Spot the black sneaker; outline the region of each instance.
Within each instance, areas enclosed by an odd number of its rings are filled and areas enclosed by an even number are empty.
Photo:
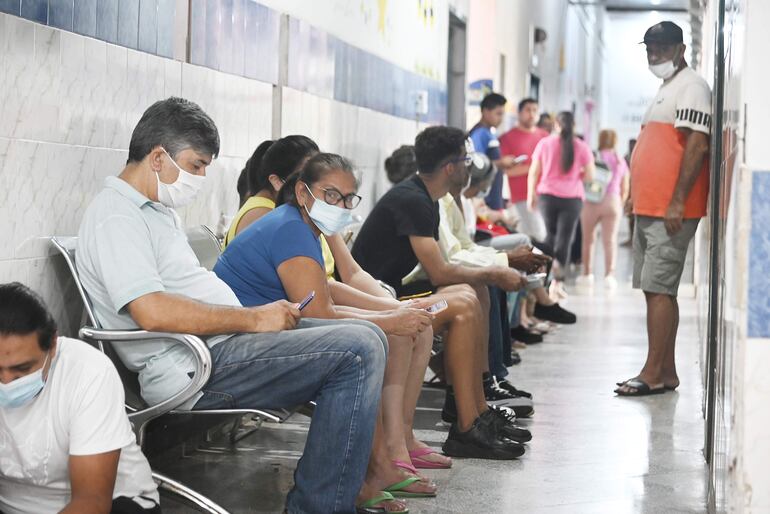
[[[520,325],[510,330],[510,334],[511,338],[526,344],[534,344],[539,343],[543,341],[543,337],[542,335],[531,332],[522,326]]]
[[[532,394],[526,391],[518,389],[511,384],[507,379],[495,379],[498,387],[506,391],[514,396],[524,397],[532,399],[533,398]]]
[[[561,324],[576,324],[577,318],[575,314],[563,308],[558,303],[548,306],[537,303],[535,307],[534,316],[537,318],[548,321]]]
[[[488,404],[497,406],[513,408],[518,407],[532,407],[532,399],[522,396],[515,396],[493,382],[490,384],[486,384],[484,390],[486,400]]]
[[[518,443],[525,443],[531,441],[532,436],[530,431],[509,421],[506,414],[493,407],[492,407],[480,416],[482,422],[490,424],[496,431],[499,435]]]
[[[512,364],[510,365],[517,365],[521,363],[522,359],[520,355],[516,350],[512,350],[511,355],[511,360]]]
[[[491,424],[482,422],[481,418],[477,418],[469,430],[465,432],[460,432],[456,424],[451,427],[448,438],[442,446],[443,452],[446,456],[498,460],[511,460],[522,456],[525,452],[525,447],[518,443],[497,438],[496,432]]]

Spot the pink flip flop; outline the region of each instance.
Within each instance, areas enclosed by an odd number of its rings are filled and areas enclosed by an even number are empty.
[[[415,468],[428,469],[446,469],[451,468],[451,459],[449,465],[447,465],[420,458],[426,455],[433,454],[438,454],[438,452],[430,448],[418,448],[420,449],[413,450],[409,452],[410,458]]]
[[[405,470],[414,475],[420,476],[416,468],[411,464],[407,462],[399,460],[393,460],[392,463],[397,467]]]

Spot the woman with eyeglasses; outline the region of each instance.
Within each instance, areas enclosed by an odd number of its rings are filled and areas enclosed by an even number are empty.
[[[432,315],[426,312],[419,303],[404,303],[388,297],[372,280],[377,291],[366,292],[328,280],[319,238],[341,239],[338,234],[352,221],[351,212],[361,201],[352,166],[348,160],[335,154],[319,153],[310,158],[300,171],[288,177],[277,198],[277,207],[251,224],[230,243],[214,268],[215,273],[230,286],[244,306],[261,305],[279,299],[300,303],[313,291],[314,296],[301,312],[305,318],[365,320],[373,323],[386,333],[390,347],[382,394],[382,419],[378,421],[368,475],[361,496],[362,504],[385,509],[381,512],[402,512],[405,505],[393,501],[392,496],[410,497],[435,496],[436,486],[418,474],[411,462],[405,432],[411,436],[411,421],[430,352]],[[357,308],[336,303],[329,284],[336,289],[346,288],[349,300],[357,301]]]

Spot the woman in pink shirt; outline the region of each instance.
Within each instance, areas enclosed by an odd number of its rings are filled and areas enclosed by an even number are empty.
[[[605,264],[605,278],[604,283],[606,288],[613,289],[618,286],[614,274],[618,242],[617,243],[618,230],[624,204],[629,192],[629,182],[628,167],[624,159],[618,155],[615,149],[617,136],[615,130],[601,130],[599,138],[599,159],[605,164],[611,173],[609,180],[604,187],[603,196],[599,198],[588,199],[581,214],[581,224],[583,237],[582,254],[583,275],[578,278],[578,285],[591,286],[593,283],[592,264],[593,250],[597,227],[601,222],[601,227]]]
[[[574,117],[572,112],[560,112],[556,119],[557,133],[541,140],[537,145],[533,154],[528,177],[528,207],[533,210],[539,207],[545,221],[547,232],[546,243],[554,248],[554,276],[557,292],[564,277],[564,266],[569,262],[570,252],[585,196],[584,181],[593,180],[594,160],[590,147],[581,140],[574,136]]]

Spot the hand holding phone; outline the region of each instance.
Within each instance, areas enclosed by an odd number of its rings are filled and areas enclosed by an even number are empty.
[[[315,295],[315,291],[311,291],[298,305],[297,308],[301,311],[314,299]]]
[[[440,301],[426,308],[426,311],[432,314],[436,314],[444,310],[448,307],[446,300],[440,300]]]
[[[529,156],[525,154],[521,154],[523,155],[516,156],[514,159],[514,163],[517,164],[521,164],[525,162],[529,159]]]

